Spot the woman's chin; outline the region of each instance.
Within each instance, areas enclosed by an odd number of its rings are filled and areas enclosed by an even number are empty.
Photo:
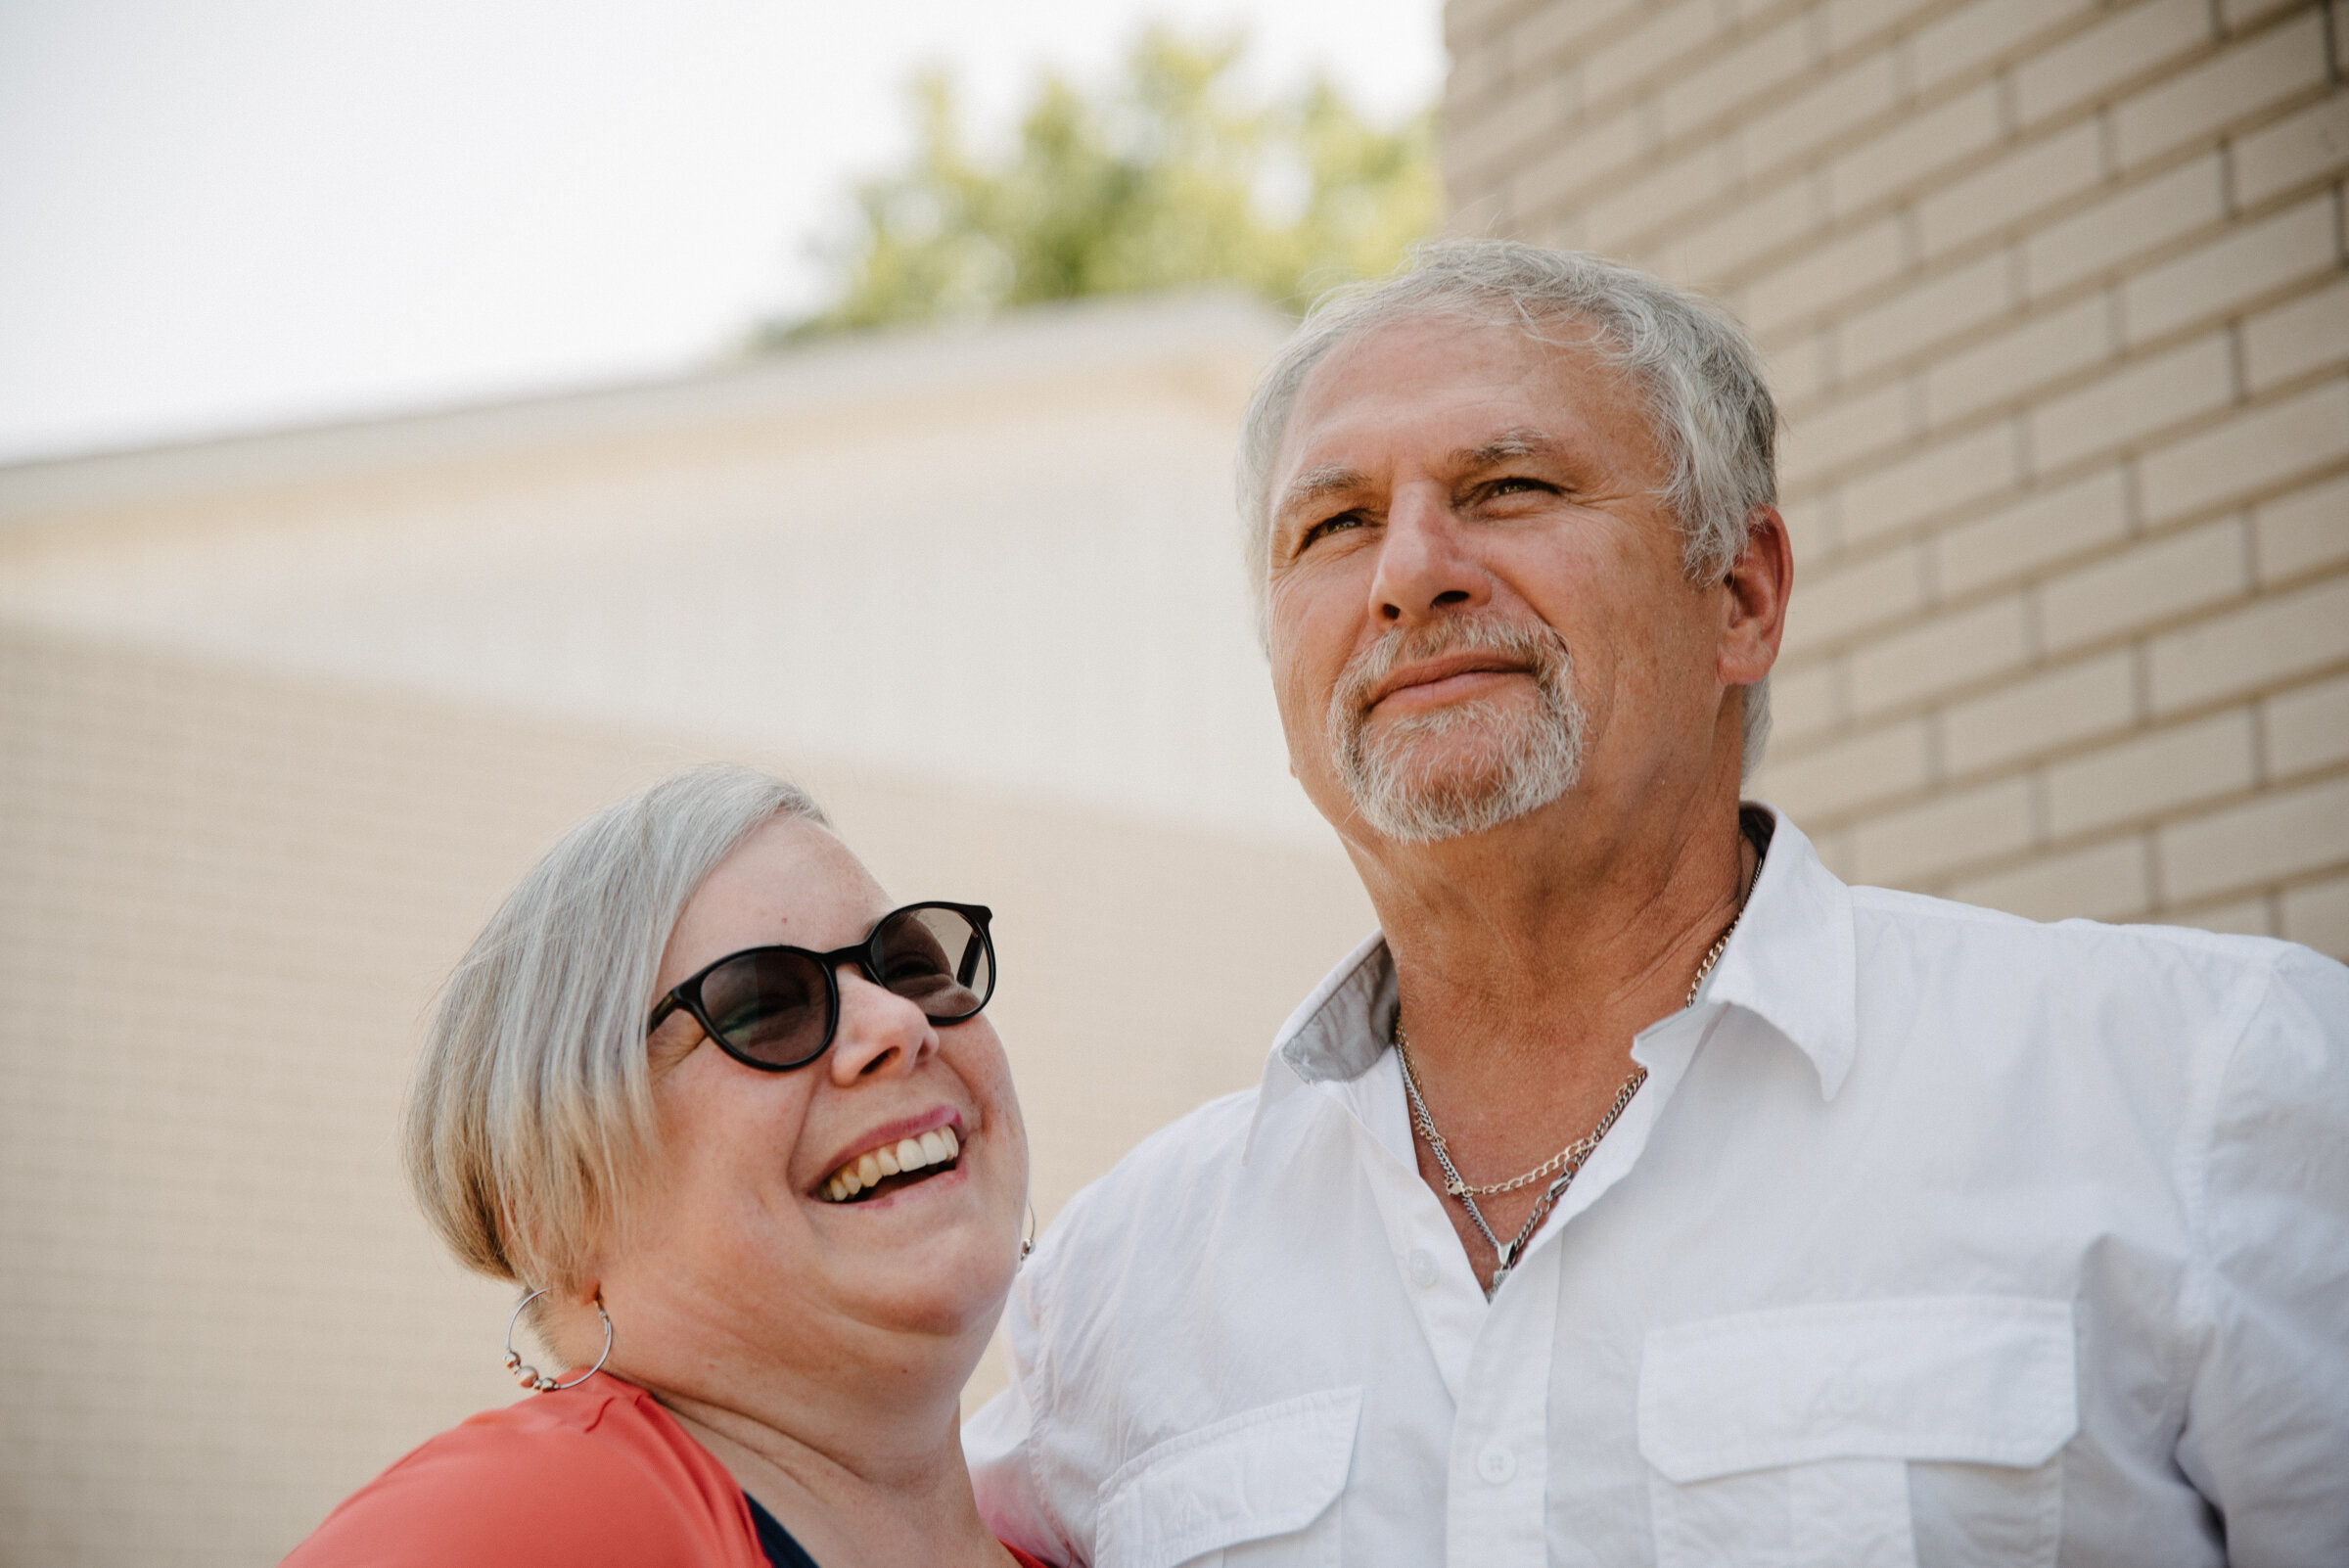
[[[979,1195],[967,1186],[959,1193],[925,1193],[915,1188],[863,1205],[839,1205],[821,1218],[838,1285],[845,1295],[861,1301],[856,1315],[878,1325],[927,1334],[955,1334],[983,1320],[990,1330],[1010,1288],[1017,1266],[1014,1221],[989,1211],[1001,1206],[968,1201]]]
[[[913,1268],[879,1265],[843,1283],[852,1313],[873,1327],[930,1338],[975,1337],[982,1346],[993,1328],[1008,1296],[1014,1266],[999,1250],[944,1248]]]

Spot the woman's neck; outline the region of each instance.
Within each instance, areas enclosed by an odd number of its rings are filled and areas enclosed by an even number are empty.
[[[872,1407],[807,1421],[754,1414],[736,1406],[657,1390],[654,1396],[824,1568],[919,1568],[930,1564],[999,1568],[1010,1560],[980,1518],[960,1445],[958,1401],[950,1396],[936,1410],[876,1413]]]

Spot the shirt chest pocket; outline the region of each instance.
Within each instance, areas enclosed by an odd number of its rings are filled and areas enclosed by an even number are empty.
[[[1652,1331],[1646,1340],[1639,1381],[1638,1445],[1646,1461],[1658,1568],[1832,1564],[1840,1568],[1948,1568],[1960,1564],[2054,1564],[2060,1522],[2060,1450],[2078,1428],[2072,1316],[2069,1303],[2004,1297],[1932,1297],[1779,1309]]]
[[[1120,1468],[1101,1485],[1094,1568],[1338,1568],[1340,1510],[1333,1507],[1349,1477],[1362,1397],[1360,1388],[1348,1386],[1266,1406],[1157,1444]]]

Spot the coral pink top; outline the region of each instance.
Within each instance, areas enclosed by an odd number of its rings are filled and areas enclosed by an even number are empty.
[[[342,1503],[285,1561],[287,1568],[585,1568],[657,1563],[684,1568],[768,1568],[743,1492],[730,1473],[641,1388],[600,1372],[573,1389],[533,1396],[508,1407],[479,1413],[413,1450]],[[1044,1566],[1014,1550],[1026,1568]]]

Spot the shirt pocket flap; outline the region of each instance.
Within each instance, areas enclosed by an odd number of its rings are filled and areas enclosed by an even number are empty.
[[[1646,1337],[1637,1397],[1640,1453],[1667,1480],[1685,1484],[1745,1471],[1830,1459],[1886,1458],[2030,1467],[2049,1461],[2078,1428],[2071,1304],[2013,1297],[1931,1297],[1778,1309],[1653,1330]]]
[[[1157,1444],[1120,1468],[1102,1486],[1095,1561],[1120,1568],[1164,1568],[1239,1543],[1302,1530],[1321,1515],[1343,1491],[1350,1469],[1363,1393],[1359,1386],[1332,1389],[1260,1407]]]

